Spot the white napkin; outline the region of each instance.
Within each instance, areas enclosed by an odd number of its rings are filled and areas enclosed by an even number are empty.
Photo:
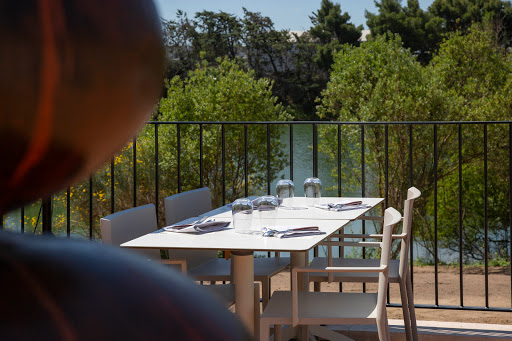
[[[314,206],[318,208],[324,209],[332,211],[342,211],[358,209],[362,209],[371,207],[370,205],[364,204],[363,204],[361,200],[344,200],[339,202],[324,204],[315,204]]]
[[[263,233],[270,231],[272,237],[284,238],[304,236],[326,234],[326,232],[322,231],[321,232],[317,226],[304,226],[291,225],[287,226],[274,226],[270,228],[265,226],[262,230]]]
[[[185,233],[204,233],[217,231],[225,229],[230,225],[230,222],[220,221],[210,221],[197,224],[192,224],[174,225],[168,226],[163,228],[164,231],[172,232]]]

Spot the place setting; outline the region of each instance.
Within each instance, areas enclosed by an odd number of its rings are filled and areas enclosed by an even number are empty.
[[[284,238],[308,236],[312,235],[325,234],[325,232],[321,231],[318,226],[306,225],[277,225],[278,217],[277,213],[280,208],[278,197],[272,196],[262,196],[254,200],[248,199],[238,199],[232,205],[233,224],[236,233],[245,234],[260,235],[264,237],[271,237]]]
[[[227,229],[232,223],[228,221],[219,221],[212,219],[208,216],[204,216],[199,219],[190,223],[170,225],[163,228],[164,232],[185,233],[193,233],[197,234],[208,233]]]

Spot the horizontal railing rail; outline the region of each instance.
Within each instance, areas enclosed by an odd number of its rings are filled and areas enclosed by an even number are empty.
[[[414,186],[419,172],[432,172],[426,183],[431,182],[431,188],[425,192],[431,206],[430,216],[423,216],[433,239],[434,299],[432,304],[417,304],[418,308],[506,311],[512,311],[511,307],[492,307],[489,301],[489,258],[490,254],[489,205],[489,187],[489,157],[496,157],[493,153],[501,153],[500,177],[508,177],[506,192],[508,216],[497,223],[503,226],[506,253],[510,262],[512,206],[512,121],[438,121],[390,122],[270,121],[266,122],[240,121],[219,122],[215,121],[149,121],[144,132],[152,135],[153,152],[154,202],[157,207],[162,204],[161,190],[163,174],[160,168],[169,160],[163,159],[162,152],[172,150],[175,164],[175,192],[181,192],[186,184],[188,190],[192,185],[186,183],[184,165],[191,162],[188,158],[197,157],[198,179],[194,179],[197,188],[210,184],[213,180],[206,177],[207,167],[214,163],[218,169],[215,180],[221,189],[219,193],[220,203],[225,204],[234,192],[234,184],[228,181],[226,173],[242,169],[236,180],[243,196],[249,196],[253,187],[251,169],[252,156],[256,150],[266,150],[259,155],[266,159],[258,161],[265,174],[261,176],[266,194],[271,194],[271,184],[276,175],[272,163],[276,156],[271,146],[280,140],[279,156],[285,154],[288,172],[285,176],[293,181],[297,168],[297,155],[304,152],[304,148],[297,150],[297,127],[307,125],[312,126],[309,142],[306,149],[311,151],[310,166],[312,176],[319,176],[319,158],[327,159],[335,166],[332,170],[338,197],[343,195],[343,166],[348,158],[359,167],[351,171],[358,174],[358,192],[363,197],[380,190],[384,197],[384,208],[389,207],[391,191],[400,197],[390,183],[395,184],[398,172],[408,187]],[[467,167],[477,161],[482,164],[477,170],[482,183],[483,227],[479,233],[483,236],[483,255],[485,302],[482,306],[466,306],[464,300],[465,213],[464,205],[472,191],[466,194],[463,179]],[[458,232],[457,236],[459,277],[459,305],[440,305],[439,283],[440,249],[439,198],[440,182],[449,176],[456,178],[451,192],[457,194],[452,203],[457,206]],[[138,138],[134,138],[131,143],[132,206],[140,205],[138,177],[144,170],[139,169]],[[93,177],[80,186],[88,193],[88,207],[82,207],[88,214],[88,238],[94,240],[98,223],[94,218]],[[127,175],[116,173],[116,163],[114,157],[109,164],[110,213],[116,212],[116,180]],[[226,146],[227,135],[234,126],[241,129],[237,141],[240,153],[235,160],[230,159],[232,153]],[[69,238],[72,234],[71,204],[73,191],[69,187],[64,194],[66,223],[64,232]],[[220,127],[216,132],[218,159],[210,160],[211,148],[205,151],[207,139],[212,139],[210,126]],[[252,149],[253,139],[250,132],[254,125],[264,127],[259,145]],[[26,209],[21,207],[20,232],[27,233]],[[390,165],[390,156],[399,153],[403,158],[400,167]],[[414,282],[414,248],[410,247],[410,269]],[[186,154],[192,140],[198,146],[197,155]],[[455,127],[448,137],[439,131],[447,127]],[[164,143],[162,127],[173,127],[173,133],[166,132]],[[489,133],[489,129],[504,128],[497,136]],[[347,142],[347,126],[350,130],[352,145]],[[406,131],[389,132],[397,127],[406,127]],[[464,132],[467,126],[476,127],[477,131]],[[197,131],[196,135],[186,129],[192,125]],[[364,220],[361,224],[361,232],[365,233],[366,227]],[[424,158],[418,167],[418,153]],[[489,152],[490,138],[493,144],[491,156]],[[413,228],[413,240],[423,236],[418,236]],[[384,151],[380,154],[371,148],[380,148]],[[4,219],[0,219],[0,227],[4,228]],[[165,145],[171,139],[176,145]],[[382,129],[377,132],[370,133],[370,129]],[[279,138],[273,130],[279,128]],[[51,225],[43,230],[52,231]],[[374,181],[373,187],[368,185],[369,181]],[[318,249],[314,249],[314,255],[318,256]],[[512,274],[509,285],[512,290]],[[368,256],[363,252],[362,257]]]

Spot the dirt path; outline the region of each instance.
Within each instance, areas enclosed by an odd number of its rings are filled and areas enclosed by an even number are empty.
[[[469,311],[438,309],[416,309],[417,320],[503,324],[512,324],[512,312],[499,312]],[[489,290],[489,306],[511,308],[511,277],[509,268],[489,268],[488,286]],[[463,282],[463,306],[485,306],[485,277],[483,273],[483,268],[471,268],[464,269]],[[460,284],[458,268],[442,266],[439,270],[438,279],[438,299],[440,305],[460,305]],[[416,304],[435,304],[435,284],[434,267],[430,266],[414,267],[414,291]],[[272,278],[272,290],[290,290],[290,272],[283,272]],[[400,303],[398,284],[392,284],[390,289],[390,301],[394,303]],[[358,283],[346,283],[342,286],[344,291],[362,292],[362,285]],[[401,308],[389,308],[388,317],[394,319],[402,319]],[[338,283],[327,284],[322,283],[322,291],[336,291],[340,288]],[[376,284],[367,284],[368,291],[376,291]]]

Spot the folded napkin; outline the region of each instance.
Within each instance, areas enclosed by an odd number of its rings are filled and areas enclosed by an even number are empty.
[[[318,208],[324,209],[332,211],[342,211],[358,209],[370,208],[372,206],[365,204],[363,204],[361,200],[343,200],[345,201],[340,201],[335,203],[321,204],[315,204],[314,206]]]
[[[177,225],[173,225],[162,228],[165,231],[183,233],[204,233],[217,231],[225,229],[230,225],[230,222],[220,221],[208,221],[206,222],[189,224]]]
[[[326,232],[322,231],[321,232],[317,226],[299,226],[293,225],[295,226],[275,226],[271,228],[267,227],[263,227],[262,231],[264,236],[273,237],[284,238],[305,236],[312,235],[326,234]]]

